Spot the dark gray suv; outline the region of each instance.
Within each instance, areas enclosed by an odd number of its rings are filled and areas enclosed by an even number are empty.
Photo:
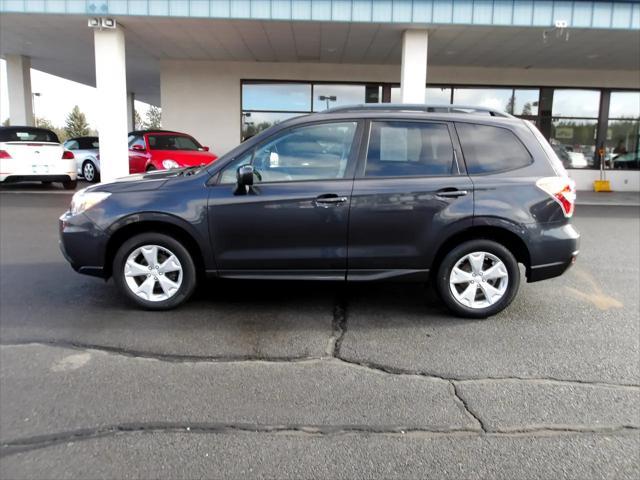
[[[509,305],[518,291],[521,276],[518,264],[523,264],[529,283],[561,275],[577,258],[579,235],[570,223],[575,201],[575,187],[547,141],[532,124],[502,113],[478,108],[380,105],[343,108],[293,119],[276,125],[245,142],[207,167],[180,169],[129,176],[113,183],[95,185],[77,193],[60,220],[62,252],[77,272],[113,279],[123,294],[140,307],[166,310],[187,301],[201,276],[247,279],[274,279],[368,281],[391,279],[424,282],[432,279],[444,303],[457,315],[480,318],[495,314]]]

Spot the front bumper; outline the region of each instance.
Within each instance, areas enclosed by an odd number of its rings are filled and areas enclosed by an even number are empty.
[[[548,228],[544,228],[540,233],[536,240],[534,247],[530,250],[531,258],[531,264],[527,271],[527,278],[528,282],[534,282],[556,277],[561,275],[574,264],[579,253],[579,243],[580,235],[576,229],[570,223],[565,225]]]
[[[89,275],[106,278],[107,274],[104,263],[108,236],[100,229],[84,214],[72,215],[67,210],[59,219],[60,248],[63,255],[75,271]]]

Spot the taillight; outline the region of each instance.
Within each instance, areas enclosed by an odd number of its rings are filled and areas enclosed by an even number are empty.
[[[567,177],[547,177],[539,179],[536,183],[537,186],[552,197],[561,207],[565,217],[571,217],[574,211],[576,198],[575,183],[574,181]]]
[[[0,159],[10,159],[12,158],[10,154],[6,151],[4,150],[0,150]]]
[[[71,151],[65,150],[62,155],[62,159],[73,159],[75,158],[73,153]]]

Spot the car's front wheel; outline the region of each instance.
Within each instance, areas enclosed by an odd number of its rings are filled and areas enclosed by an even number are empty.
[[[178,241],[172,237],[159,233],[146,233],[135,236],[128,240],[118,249],[113,262],[113,276],[116,284],[122,293],[134,303],[143,308],[153,310],[164,310],[174,308],[186,301],[194,291],[196,284],[196,270],[192,257],[186,248]]]
[[[520,273],[517,262],[513,254],[501,244],[489,240],[479,239],[466,242],[452,249],[443,259],[438,270],[437,283],[438,293],[449,309],[459,316],[470,318],[485,318],[503,310],[512,302],[518,290],[520,281]]]

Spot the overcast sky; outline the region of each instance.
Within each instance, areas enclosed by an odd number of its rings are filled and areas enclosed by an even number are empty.
[[[66,117],[76,104],[86,116],[91,128],[96,129],[99,112],[96,106],[97,90],[93,87],[31,69],[32,92],[42,94],[34,99],[35,103],[34,108],[36,116],[50,120],[54,125],[60,127],[64,126]],[[6,64],[5,60],[0,59],[0,124],[9,116],[8,94],[7,87]],[[149,106],[145,103],[136,101],[136,109],[143,118]]]

